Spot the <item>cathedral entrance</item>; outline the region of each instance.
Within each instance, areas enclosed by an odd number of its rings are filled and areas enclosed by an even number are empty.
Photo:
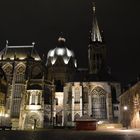
[[[107,113],[106,109],[107,111],[106,106],[106,91],[100,87],[97,87],[93,89],[92,94],[92,114],[93,118],[99,120],[108,118],[107,117]]]
[[[40,128],[41,127],[41,123],[40,116],[36,113],[32,114],[28,114],[30,115],[26,116],[24,125],[24,129],[33,129]]]
[[[62,126],[62,111],[61,111],[57,113],[56,116],[56,126]]]

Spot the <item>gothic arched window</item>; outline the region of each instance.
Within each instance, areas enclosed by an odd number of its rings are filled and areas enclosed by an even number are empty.
[[[106,119],[107,115],[106,108],[106,92],[101,87],[97,87],[93,89],[92,94],[92,112],[93,118],[98,119]]]
[[[24,75],[25,77],[25,66],[23,64],[19,64],[18,66],[17,64],[16,70],[16,74],[15,81],[18,82],[24,82],[25,78]]]
[[[80,90],[77,86],[77,88],[75,88],[75,103],[80,103]]]
[[[83,89],[83,101],[84,103],[88,103],[88,89],[89,88],[85,87]]]
[[[34,93],[32,93],[31,100],[31,105],[35,105],[36,94]]]
[[[6,75],[7,81],[10,82],[12,78],[11,77],[13,69],[13,67],[10,63],[6,63],[8,64],[5,64],[2,68],[4,71]]]
[[[12,65],[9,63],[8,63],[4,65],[3,68],[4,71],[7,75],[12,73]]]
[[[80,118],[80,116],[77,112],[74,117],[74,121],[75,120]]]

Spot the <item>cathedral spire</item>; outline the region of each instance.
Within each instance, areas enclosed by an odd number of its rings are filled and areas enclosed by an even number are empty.
[[[105,43],[102,38],[101,33],[99,29],[98,24],[96,17],[96,9],[95,2],[93,2],[93,8],[92,6],[93,12],[93,17],[92,28],[90,34],[90,41],[88,49],[88,53],[89,65],[89,73],[91,74],[95,74],[100,75],[98,74],[104,73],[106,65],[106,48],[104,43]]]
[[[98,42],[102,42],[102,39],[101,34],[99,29],[98,24],[96,17],[96,11],[95,0],[93,3],[93,20],[92,27],[91,38],[93,42],[98,41]]]

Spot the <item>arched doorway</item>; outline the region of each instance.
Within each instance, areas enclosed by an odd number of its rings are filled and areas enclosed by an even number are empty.
[[[40,128],[41,126],[41,121],[40,116],[36,113],[32,113],[34,114],[28,114],[30,115],[26,116],[24,125],[24,129],[31,129]]]
[[[97,87],[93,89],[92,94],[92,115],[94,119],[106,119],[107,117],[107,113],[106,109],[107,111],[106,106],[106,92],[103,88],[99,87]]]
[[[75,121],[80,118],[80,116],[77,112],[74,117],[74,121]]]
[[[57,126],[62,126],[62,111],[60,111],[56,113],[56,119],[55,117],[56,125]]]

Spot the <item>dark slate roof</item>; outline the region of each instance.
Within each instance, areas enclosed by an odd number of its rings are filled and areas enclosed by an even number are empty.
[[[27,86],[27,90],[42,90],[42,86],[41,86],[37,84],[32,84],[34,85],[29,85]]]
[[[113,82],[116,81],[114,82],[118,81],[110,74],[106,72],[102,73],[104,72],[97,74],[90,74],[88,73],[88,69],[84,68],[81,68],[77,70],[74,75],[69,81],[70,82],[87,82],[102,81],[108,81]]]
[[[88,81],[88,77],[87,79],[88,75],[88,69],[84,68],[81,68],[77,69],[75,73],[72,75],[70,76],[72,76],[68,82],[84,82]]]
[[[111,75],[112,74],[107,73],[101,73],[97,74],[89,74],[88,77],[88,81],[109,81],[112,82],[117,80]]]
[[[129,82],[129,83],[126,84],[122,86],[122,91],[124,92],[128,90],[128,89],[132,87],[140,81],[139,77],[136,77],[138,78],[134,80]]]
[[[0,53],[0,57],[4,59],[10,58],[11,60],[15,58],[22,59],[20,60],[25,59],[29,56],[35,59],[35,60],[39,60],[41,59],[39,55],[35,49],[34,45],[22,46],[9,46],[7,45]]]

